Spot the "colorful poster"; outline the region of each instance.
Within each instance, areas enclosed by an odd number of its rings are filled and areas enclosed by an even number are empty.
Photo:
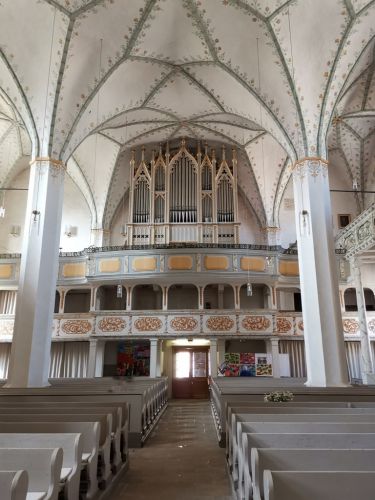
[[[239,376],[239,365],[237,364],[233,364],[229,363],[226,365],[225,376],[228,377],[235,377]]]
[[[273,374],[272,369],[272,365],[270,364],[260,364],[256,365],[256,376],[272,376]]]
[[[238,353],[225,353],[225,361],[228,363],[235,364],[239,364],[240,362],[240,354]]]
[[[240,364],[255,364],[255,353],[240,353]]]
[[[239,371],[239,375],[242,377],[255,377],[256,375],[256,365],[254,364],[241,364],[240,367]]]
[[[133,376],[149,376],[150,354],[149,345],[124,342],[120,342],[118,345],[117,360],[117,375],[130,377]]]

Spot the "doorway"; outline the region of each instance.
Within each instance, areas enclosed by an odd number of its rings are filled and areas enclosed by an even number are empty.
[[[184,399],[208,399],[209,395],[208,386],[208,376],[209,372],[208,363],[208,347],[173,347],[173,365],[172,394],[173,398]]]

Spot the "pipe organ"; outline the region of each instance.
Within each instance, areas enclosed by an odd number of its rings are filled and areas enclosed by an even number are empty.
[[[158,153],[153,151],[150,160],[146,159],[145,149],[142,148],[140,161],[136,161],[136,152],[133,151],[130,167],[130,183],[128,237],[128,244],[134,245],[161,244],[169,244],[185,242],[196,243],[238,243],[239,236],[236,150],[232,150],[231,158],[227,161],[225,147],[221,147],[221,157],[217,159],[215,149],[208,150],[208,145],[202,152],[199,143],[194,152],[189,152],[186,142],[182,140],[179,148],[175,150],[159,147]]]

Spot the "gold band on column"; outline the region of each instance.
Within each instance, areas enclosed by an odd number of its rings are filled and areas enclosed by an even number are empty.
[[[325,159],[321,157],[305,157],[296,161],[292,166],[292,170],[298,166],[306,162],[319,162],[325,164],[327,167],[328,165],[328,160]]]
[[[49,157],[37,157],[30,161],[30,166],[34,164],[35,163],[41,163],[39,162],[49,163],[56,167],[62,168],[65,170],[66,168],[65,164],[61,160],[57,160]]]

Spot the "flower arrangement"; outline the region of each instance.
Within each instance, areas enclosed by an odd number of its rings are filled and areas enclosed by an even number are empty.
[[[294,397],[293,393],[289,391],[272,391],[274,392],[266,393],[264,396],[264,401],[269,402],[285,402],[292,401]]]

